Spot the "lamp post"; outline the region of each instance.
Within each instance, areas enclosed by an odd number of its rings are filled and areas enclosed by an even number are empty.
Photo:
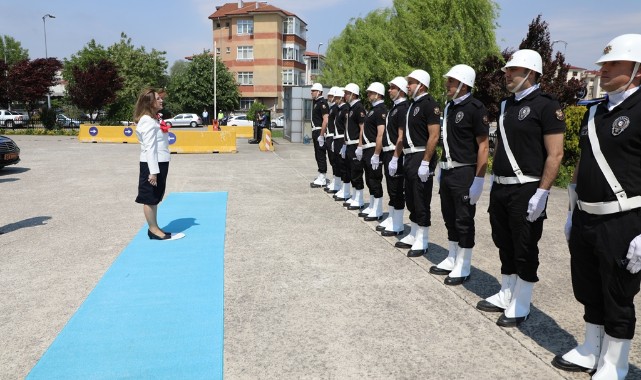
[[[320,51],[320,47],[325,44],[322,43],[322,42],[318,44],[317,51],[317,55],[318,65],[317,69],[319,72],[320,73],[321,66]]]
[[[553,47],[555,43],[563,43],[564,45],[564,50],[563,54],[565,55],[567,46],[568,43],[566,41],[562,40],[555,40],[551,43],[551,47]]]
[[[49,18],[54,18],[56,17],[50,14],[46,14],[42,17],[44,29],[45,52],[45,58],[48,58],[47,46],[46,27],[46,19]],[[51,94],[47,93],[47,101],[48,109],[52,108],[51,107],[50,95]]]

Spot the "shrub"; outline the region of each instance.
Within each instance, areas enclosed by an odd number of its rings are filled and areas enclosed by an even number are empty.
[[[57,126],[56,125],[56,113],[54,109],[43,107],[40,112],[40,119],[42,123],[43,126],[47,129],[52,129]]]
[[[587,108],[583,106],[570,106],[565,109],[566,131],[564,139],[564,151],[563,166],[574,167],[578,161],[580,155],[579,142],[579,134],[582,120]]]

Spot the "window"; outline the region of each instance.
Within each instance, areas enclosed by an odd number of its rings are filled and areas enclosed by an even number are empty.
[[[251,46],[238,46],[237,51],[237,60],[253,60],[253,47]]]
[[[299,19],[295,17],[288,17],[283,20],[283,34],[294,34],[306,40],[306,25]]]
[[[219,55],[220,55],[221,51],[220,48],[217,47],[216,50],[216,54]]]
[[[249,34],[249,35],[253,34],[253,20],[238,20],[237,25],[237,34],[240,35],[245,35]]]
[[[246,98],[241,98],[240,103],[240,108],[244,110],[245,110],[249,109],[254,102],[254,99]]]
[[[226,53],[229,54],[231,53],[231,48],[229,47],[226,48]]]
[[[253,85],[253,72],[238,72],[238,81],[237,81],[239,85]]]
[[[301,54],[302,49],[297,45],[295,44],[284,44],[282,50],[283,54],[282,58],[284,59],[282,60],[293,60],[299,62],[304,63],[303,58],[303,54]]]
[[[295,18],[293,17],[287,17],[283,22],[283,34],[294,34],[294,22]]]
[[[300,85],[304,83],[304,72],[297,70],[289,69],[285,69],[282,71],[283,85],[288,85],[295,86]]]

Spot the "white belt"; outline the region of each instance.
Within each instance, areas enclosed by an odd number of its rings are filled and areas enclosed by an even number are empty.
[[[505,185],[506,184],[510,185],[511,184],[518,184],[525,183],[541,181],[539,177],[532,177],[524,175],[522,177],[523,182],[520,181],[518,177],[508,177],[496,176],[495,174],[494,178],[494,182],[496,183]]]
[[[584,202],[578,199],[577,203],[577,207],[581,210],[586,212],[590,214],[599,215],[603,215],[612,214],[624,211],[628,211],[622,209],[619,201],[601,202]],[[641,207],[641,196],[635,196],[627,199],[626,206],[629,206],[628,210],[639,208]]]
[[[338,135],[335,135],[333,136],[335,139],[344,138],[344,135],[342,134]]]
[[[312,131],[320,130],[323,128],[319,127],[312,127]]]
[[[447,162],[442,160],[439,164],[440,168],[444,170],[448,170],[459,167],[476,165],[476,163],[461,163],[454,161]]]
[[[328,138],[333,138],[334,136],[334,134],[332,133],[326,133],[325,137]]]
[[[370,143],[369,143],[362,145],[362,148],[365,149],[371,148],[376,146],[376,143],[374,142]]]
[[[352,145],[357,144],[360,142],[357,140],[348,140],[344,143],[347,145]]]
[[[419,148],[412,147],[408,148],[404,148],[403,151],[404,154],[408,154],[412,153],[423,152],[425,151],[425,148]]]
[[[383,150],[385,152],[390,151],[394,151],[396,147],[394,145],[390,145],[390,146],[383,147],[382,151]]]

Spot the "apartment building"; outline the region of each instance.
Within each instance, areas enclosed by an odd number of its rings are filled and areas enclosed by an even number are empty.
[[[283,109],[283,89],[288,86],[305,85],[306,67],[305,60],[307,24],[294,14],[264,2],[252,2],[238,1],[216,6],[216,11],[207,18],[212,19],[214,52],[237,79],[241,96],[241,109],[248,109],[253,102],[261,102],[274,111],[279,112]]]

